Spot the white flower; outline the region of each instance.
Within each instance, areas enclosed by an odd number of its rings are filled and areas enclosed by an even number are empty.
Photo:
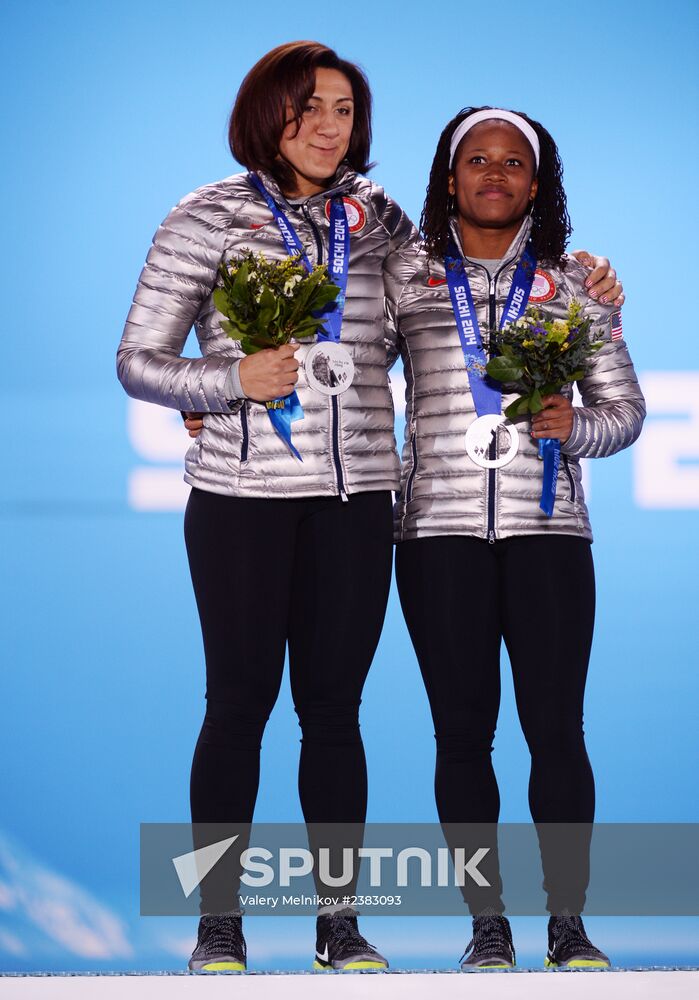
[[[296,285],[302,281],[302,275],[296,274],[287,279],[283,288],[283,294],[288,297],[291,296]]]

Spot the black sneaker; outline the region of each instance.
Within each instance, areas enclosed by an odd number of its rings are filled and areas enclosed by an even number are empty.
[[[246,945],[242,930],[242,910],[236,910],[219,914],[205,914],[200,918],[197,944],[188,965],[189,969],[195,971],[246,971]]]
[[[317,917],[317,930],[316,953],[313,968],[317,970],[341,970],[388,969],[388,962],[358,931],[357,912],[350,907],[331,914]]]
[[[610,959],[591,943],[586,933],[581,916],[566,915],[551,916],[548,925],[548,951],[545,961],[545,967],[568,968],[610,968]]]
[[[514,967],[516,960],[510,925],[508,919],[497,913],[487,913],[473,918],[473,936],[460,961],[462,971],[474,969],[501,969]]]

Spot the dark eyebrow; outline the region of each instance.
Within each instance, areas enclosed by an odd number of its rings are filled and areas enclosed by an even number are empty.
[[[354,103],[354,99],[351,97],[343,97],[337,99],[334,103],[336,104],[346,102]],[[321,101],[322,99],[319,95],[313,94],[308,100],[316,100]]]

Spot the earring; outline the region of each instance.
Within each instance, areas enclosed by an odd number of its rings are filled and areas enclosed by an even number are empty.
[[[451,215],[455,214],[456,204],[454,195],[449,194],[447,200],[447,214]]]

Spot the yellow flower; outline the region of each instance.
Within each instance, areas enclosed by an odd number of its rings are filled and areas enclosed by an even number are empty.
[[[565,342],[569,332],[569,328],[567,323],[560,321],[555,321],[550,325],[549,334],[549,340],[555,343],[561,344]]]
[[[570,304],[568,310],[568,320],[571,325],[575,325],[580,318],[583,308],[582,303],[574,298]]]

